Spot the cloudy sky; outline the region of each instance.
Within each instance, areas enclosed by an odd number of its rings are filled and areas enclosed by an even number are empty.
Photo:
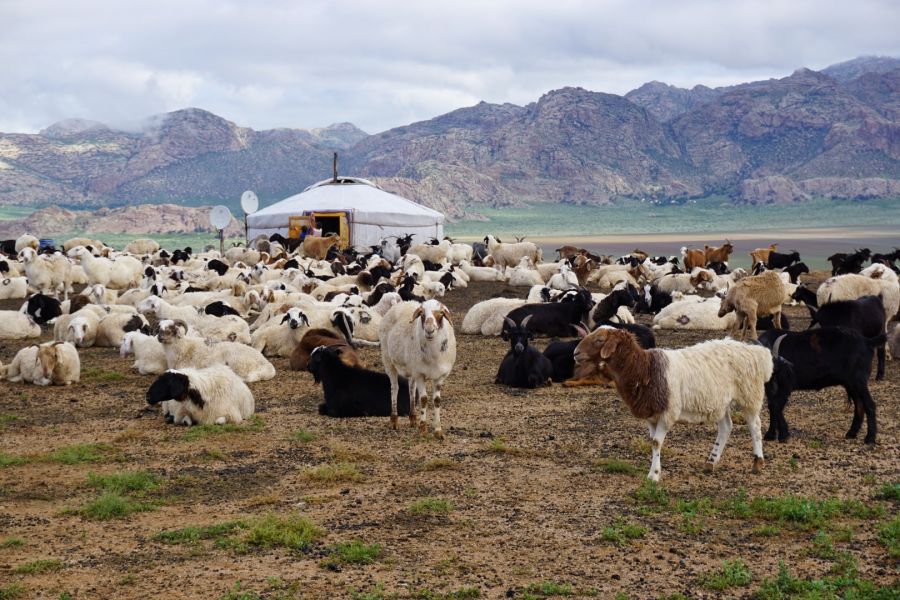
[[[0,131],[35,132],[62,118],[81,117],[126,126],[153,114],[191,106],[201,107],[251,128],[314,127],[347,120],[372,133],[426,118],[481,101],[527,104],[549,90],[567,85],[621,94],[653,78],[682,86],[719,85],[786,75],[799,66],[819,68],[863,54],[900,56],[900,3],[895,0],[674,0],[455,0],[451,2],[372,0],[126,0],[0,0]]]

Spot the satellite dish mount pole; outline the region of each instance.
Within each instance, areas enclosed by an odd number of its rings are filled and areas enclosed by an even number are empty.
[[[333,183],[337,183],[338,179],[338,172],[337,167],[338,157],[338,153],[334,151],[333,158]]]
[[[220,252],[221,255],[224,256],[224,229],[219,229]]]

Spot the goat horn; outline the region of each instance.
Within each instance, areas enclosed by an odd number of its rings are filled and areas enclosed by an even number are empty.
[[[508,317],[505,317],[504,321],[508,326],[508,327],[512,328],[516,327],[516,325],[515,321]]]
[[[523,328],[527,328],[528,322],[532,319],[533,315],[529,314],[529,315],[525,317],[522,321],[520,325]]]

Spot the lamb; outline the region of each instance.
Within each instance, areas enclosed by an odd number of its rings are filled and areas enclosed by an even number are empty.
[[[886,341],[883,332],[877,338],[864,338],[858,331],[839,327],[823,327],[800,332],[784,333],[772,330],[763,333],[759,340],[763,346],[770,349],[774,357],[784,359],[788,364],[781,364],[779,370],[768,391],[768,402],[770,417],[770,426],[766,434],[766,440],[775,439],[777,434],[779,441],[785,441],[789,435],[788,425],[783,414],[783,410],[793,390],[818,390],[832,386],[843,386],[850,402],[854,403],[854,413],[851,426],[846,435],[849,440],[857,437],[864,414],[868,423],[865,444],[875,444],[877,434],[876,407],[868,388],[868,380],[876,347]]]
[[[465,334],[499,335],[502,329],[503,322],[507,314],[512,310],[521,306],[525,305],[526,301],[521,299],[499,298],[494,298],[477,303],[471,307],[464,318],[460,331]]]
[[[168,370],[153,382],[147,392],[146,399],[150,405],[174,401],[167,406],[176,424],[237,424],[253,415],[255,408],[255,401],[249,388],[231,369],[223,365],[215,365],[204,368],[188,368]]]
[[[431,401],[434,407],[434,435],[439,438],[443,437],[440,419],[441,389],[444,381],[450,373],[456,361],[456,342],[450,311],[437,300],[429,300],[420,305],[406,302],[393,306],[381,321],[380,332],[382,360],[391,384],[391,423],[393,428],[397,429],[397,407],[400,376],[407,376],[410,401],[410,425],[416,426],[418,419],[418,403],[422,403],[422,418],[419,428],[424,434],[428,427],[427,413],[428,403],[426,384],[430,381],[432,385]]]
[[[307,368],[313,375],[315,382],[323,385],[324,401],[318,405],[319,414],[336,418],[379,416],[391,416],[391,386],[389,377],[385,374],[367,370],[360,366],[348,365],[343,354],[349,350],[341,345],[331,346],[322,345],[314,348],[308,362]],[[398,416],[405,416],[409,414],[409,385],[406,379],[400,378],[397,403]]]
[[[652,446],[652,460],[648,478],[657,482],[661,474],[660,453],[666,435],[677,422],[700,423],[718,423],[718,436],[708,459],[708,468],[714,468],[721,456],[732,430],[731,408],[738,408],[745,417],[751,436],[754,456],[752,472],[759,472],[764,465],[760,413],[765,395],[765,386],[773,372],[773,360],[767,349],[731,340],[715,340],[676,350],[641,349],[634,337],[626,331],[600,327],[581,341],[575,351],[576,361],[604,362],[619,394],[634,416],[648,421]]]
[[[27,277],[8,277],[0,280],[0,300],[15,299],[24,299],[27,295]]]
[[[222,342],[207,344],[203,339],[188,337],[188,325],[183,321],[165,319],[160,322],[159,327],[158,339],[164,348],[168,369],[191,368],[203,368],[220,364],[228,365],[243,381],[250,382],[273,379],[275,375],[275,368],[260,352],[243,344],[232,342]]]
[[[816,292],[819,307],[833,301],[854,299],[867,295],[881,296],[885,311],[885,327],[897,314],[900,307],[900,286],[897,275],[883,264],[875,264],[866,268],[859,274],[849,274],[832,277],[823,282]]]
[[[50,256],[39,256],[34,248],[26,247],[18,254],[24,265],[24,270],[30,286],[39,292],[58,295],[61,291],[67,300],[72,285],[71,276],[71,264],[64,256],[57,254]]]
[[[884,333],[885,313],[881,298],[876,296],[864,296],[854,300],[837,301],[826,304],[820,308],[808,306],[811,318],[810,329],[817,326],[824,327],[835,326],[846,327],[857,331],[867,338],[875,338]],[[885,346],[883,342],[877,349],[877,355],[878,363],[877,367],[876,380],[884,379],[885,365]]]
[[[112,313],[102,318],[98,325],[94,346],[99,347],[120,347],[125,334],[129,332],[139,331],[150,325],[145,318],[139,315],[131,315],[123,313]]]
[[[132,241],[125,247],[124,252],[137,255],[147,255],[157,253],[160,249],[160,245],[155,240],[144,238],[136,239]]]
[[[537,245],[531,242],[503,243],[499,242],[494,236],[488,235],[483,239],[489,250],[489,256],[493,258],[494,262],[494,267],[503,272],[509,267],[513,267],[519,263],[523,257],[530,257],[532,264],[537,264],[541,262],[542,256],[542,251]]]
[[[94,257],[86,248],[78,246],[66,253],[73,258],[78,258],[91,284],[101,284],[107,288],[126,290],[138,286],[142,277],[143,269],[141,262],[131,256],[120,256],[114,260]]]
[[[306,370],[312,352],[320,346],[335,347],[340,347],[341,351],[339,353],[340,358],[346,365],[361,368],[363,365],[354,348],[344,339],[327,329],[316,328],[307,330],[300,341],[290,355],[290,369],[295,371]]]
[[[270,323],[256,330],[252,335],[252,347],[261,352],[266,356],[271,356],[290,357],[295,348],[309,328],[309,321],[306,315],[298,308],[291,308],[278,323]]]
[[[780,330],[782,306],[785,298],[784,284],[777,272],[767,271],[759,275],[746,277],[737,282],[729,291],[722,302],[718,315],[720,319],[733,310],[737,315],[731,331],[731,337],[736,338],[739,330],[743,339],[748,325],[753,339],[757,337],[756,321],[758,317],[772,315],[776,328]]]
[[[155,336],[147,335],[139,331],[132,331],[124,334],[120,348],[120,357],[124,358],[132,353],[135,357],[135,361],[132,367],[142,374],[161,374],[167,370],[167,362],[165,352],[162,345]]]
[[[534,337],[528,330],[528,323],[532,318],[532,314],[523,319],[520,326],[507,317],[502,335],[503,340],[510,342],[510,349],[502,360],[495,379],[495,384],[503,384],[513,387],[533,389],[546,384],[553,374],[553,366],[550,360],[535,347],[529,346],[528,341]]]
[[[78,382],[80,377],[80,361],[76,348],[70,343],[48,342],[37,346],[32,346],[21,349],[16,355],[11,363],[5,367],[0,367],[0,371],[8,381],[32,383],[42,386],[53,385],[68,385]]]
[[[736,315],[730,312],[723,317],[718,316],[721,306],[721,301],[718,297],[706,298],[695,298],[673,302],[662,309],[653,317],[653,329],[693,329],[722,331],[731,328],[736,320]]]
[[[41,336],[41,328],[32,318],[29,314],[16,311],[0,310],[0,340],[36,338]]]

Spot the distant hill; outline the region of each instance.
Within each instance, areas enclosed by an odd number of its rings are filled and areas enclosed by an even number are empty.
[[[554,89],[527,106],[482,103],[370,136],[347,122],[319,129],[279,129],[255,132],[196,107],[156,116],[130,132],[93,121],[70,119],[53,124],[37,134],[0,134],[0,204],[102,207],[151,202],[195,205],[222,202],[236,208],[241,191],[253,188],[265,203],[280,199],[331,175],[332,151],[340,152],[340,173],[374,178],[380,185],[458,218],[471,217],[472,204],[513,205],[523,202],[605,203],[620,198],[685,198],[724,193],[737,202],[759,203],[801,201],[812,196],[858,199],[900,196],[900,59],[863,56],[816,72],[803,68],[786,77],[719,88],[696,86],[690,90],[652,81],[622,96],[572,88]]]

